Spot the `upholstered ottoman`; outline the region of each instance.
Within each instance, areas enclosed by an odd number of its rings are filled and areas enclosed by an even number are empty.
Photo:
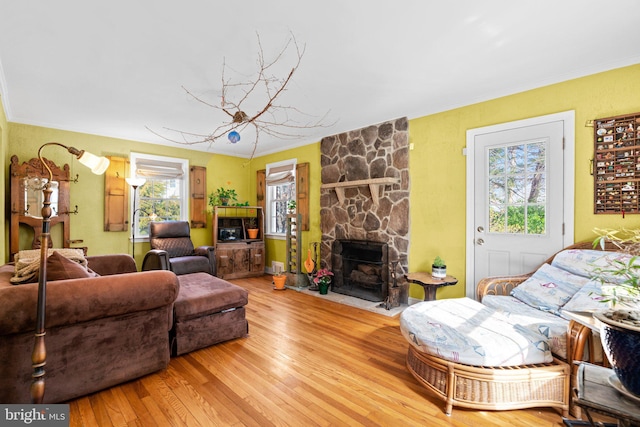
[[[453,406],[499,410],[546,406],[557,407],[567,416],[569,401],[569,365],[552,356],[545,336],[526,326],[510,323],[508,318],[495,310],[468,298],[461,298],[417,303],[407,308],[401,315],[400,326],[402,333],[410,344],[407,357],[407,367],[418,381],[446,402],[445,413],[450,414]]]
[[[247,290],[216,277],[205,273],[193,273],[178,276],[180,288],[177,298],[174,303],[173,318],[173,326],[170,332],[171,355],[175,356],[183,354],[224,341],[246,336],[248,332],[248,323],[245,318],[245,311],[244,307],[248,302],[248,294]]]

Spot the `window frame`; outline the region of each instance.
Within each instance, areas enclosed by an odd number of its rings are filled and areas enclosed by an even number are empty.
[[[181,164],[183,173],[182,178],[175,178],[180,192],[179,202],[180,206],[180,221],[188,221],[190,204],[189,199],[189,160],[187,159],[141,153],[131,152],[129,157],[130,163],[130,176],[148,179],[147,177],[136,175],[136,161],[139,159],[149,160]],[[139,230],[139,223],[140,215],[134,215],[134,209],[136,208],[133,203],[134,191],[133,187],[129,186],[130,193],[129,218],[133,219],[131,226],[129,239],[133,240],[132,234],[134,229],[136,230],[134,243],[139,242],[148,242],[149,238],[148,234],[142,234]],[[140,193],[141,188],[148,183],[145,183],[137,189],[136,204],[139,208],[141,200]],[[157,178],[162,179],[169,180],[169,178]]]
[[[279,168],[285,166],[291,165],[292,180],[288,184],[294,186],[294,191],[291,200],[297,201],[297,158],[267,164],[265,170],[265,204],[264,208],[265,226],[265,237],[276,239],[286,239],[286,231],[279,233],[272,230],[273,188],[278,185],[282,185],[282,183],[269,185],[268,180],[270,169]]]

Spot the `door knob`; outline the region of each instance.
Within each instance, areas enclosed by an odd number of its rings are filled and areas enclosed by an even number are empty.
[[[478,245],[482,245],[484,244],[484,240],[481,238],[480,238],[476,240],[476,242]]]
[[[477,229],[477,231],[481,233],[484,232],[484,228],[482,226],[478,226]]]

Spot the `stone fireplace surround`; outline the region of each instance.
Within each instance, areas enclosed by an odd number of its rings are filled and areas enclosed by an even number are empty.
[[[396,269],[397,283],[401,287],[400,302],[406,304],[408,299],[407,286],[403,276],[408,270],[408,257],[410,224],[409,217],[409,161],[408,118],[400,118],[357,130],[323,138],[321,142],[321,174],[322,184],[330,184],[365,180],[377,178],[395,178],[396,184],[381,185],[377,206],[373,202],[370,185],[361,185],[344,188],[343,204],[339,202],[335,188],[320,188],[320,223],[322,234],[320,255],[322,266],[332,269],[332,247],[335,240],[358,240],[387,243],[389,265],[394,261],[398,261]]]

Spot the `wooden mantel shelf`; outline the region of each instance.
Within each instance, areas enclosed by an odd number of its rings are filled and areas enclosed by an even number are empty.
[[[321,189],[334,189],[338,198],[339,203],[342,205],[345,198],[344,193],[344,189],[347,188],[362,186],[369,186],[373,203],[373,205],[378,206],[381,188],[384,189],[385,185],[397,184],[400,183],[400,179],[395,177],[387,177],[383,178],[376,178],[333,183],[323,184],[321,185]]]

